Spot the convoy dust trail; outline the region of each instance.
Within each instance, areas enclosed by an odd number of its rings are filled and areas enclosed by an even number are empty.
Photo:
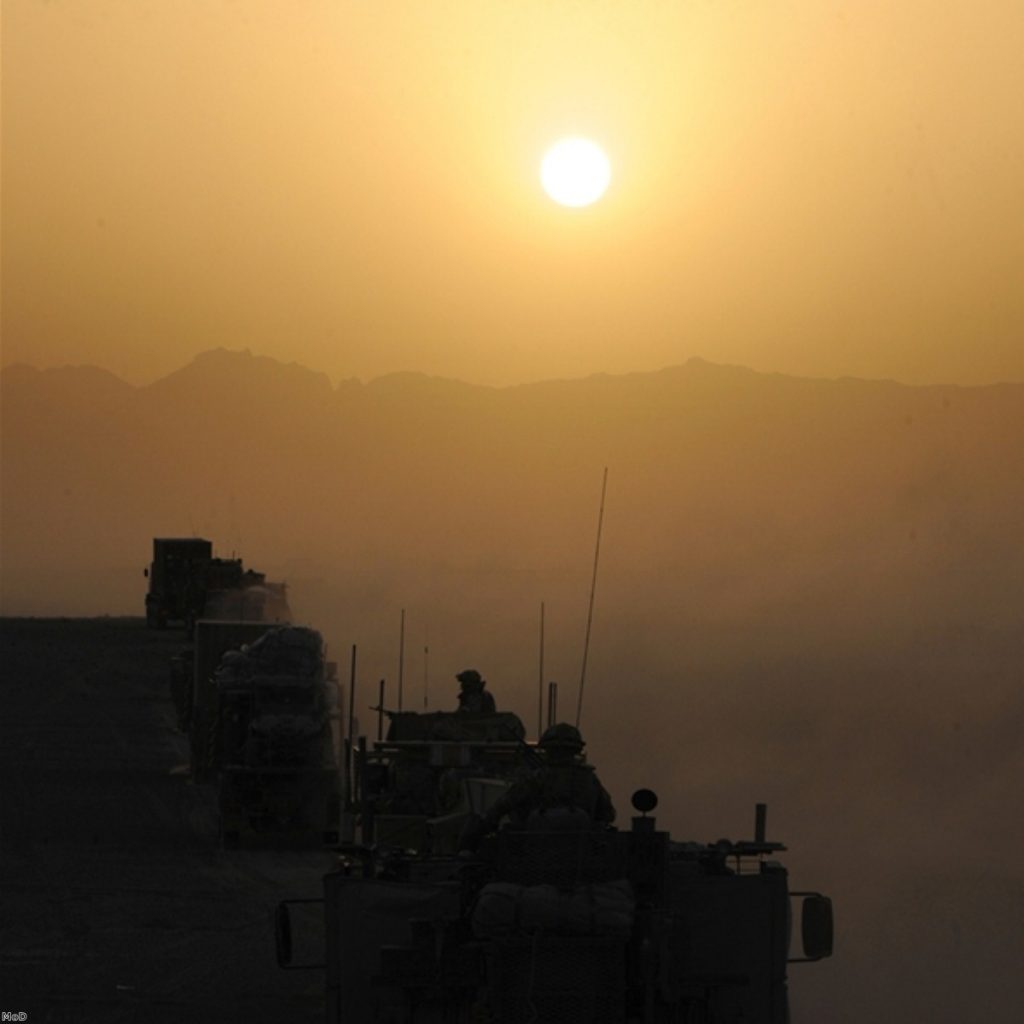
[[[272,909],[283,894],[317,894],[331,855],[307,850],[222,852],[217,839],[215,792],[191,785],[179,769],[188,759],[186,738],[176,731],[168,690],[168,660],[184,643],[183,633],[148,631],[142,619],[47,620],[0,619],[0,771],[4,786],[0,812],[0,899],[4,908],[0,946],[0,1010],[25,1011],[32,1022],[222,1022],[319,1021],[322,1016],[322,978],[318,972],[282,972],[276,967],[271,922]]]

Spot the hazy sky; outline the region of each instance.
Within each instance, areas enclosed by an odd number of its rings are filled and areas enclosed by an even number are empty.
[[[47,366],[90,361],[140,383],[174,370],[200,351],[222,344],[308,364],[337,378],[411,369],[489,383],[658,368],[693,356],[797,374],[883,376],[914,382],[976,383],[1024,378],[1024,8],[1020,0],[794,0],[769,4],[735,0],[329,2],[325,0],[3,0],[2,361]],[[604,146],[613,162],[613,184],[603,201],[581,211],[557,207],[541,191],[536,171],[545,147],[565,134],[586,134]]]

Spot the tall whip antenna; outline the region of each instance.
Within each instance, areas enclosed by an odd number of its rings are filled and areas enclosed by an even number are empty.
[[[346,786],[350,799],[355,799],[354,778],[355,732],[355,702],[356,678],[357,646],[353,643],[351,651],[350,684],[349,691],[348,726],[347,759],[346,769],[347,773]]]
[[[543,704],[544,692],[543,681],[544,675],[545,605],[543,600],[540,604],[539,664],[538,681],[537,735],[539,739],[543,730]]]
[[[575,726],[579,728],[581,717],[589,646],[592,622],[599,559],[608,471],[605,466],[603,476],[593,571],[586,628],[586,632],[582,663]]]
[[[404,668],[404,649],[405,627],[405,608],[401,609],[400,624],[399,660],[398,669],[398,710],[403,711],[403,690]]]

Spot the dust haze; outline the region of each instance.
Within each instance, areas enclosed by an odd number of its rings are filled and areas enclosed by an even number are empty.
[[[3,612],[8,615],[140,614],[151,537],[197,534],[288,586],[296,617],[322,630],[343,666],[357,643],[362,706],[373,703],[376,680],[386,678],[394,701],[401,609],[406,609],[405,706],[453,707],[457,670],[479,667],[503,709],[515,710],[534,732],[537,714],[540,602],[545,604],[545,680],[557,680],[563,717],[575,714],[602,470],[610,472],[582,725],[590,752],[624,819],[631,790],[648,785],[660,794],[660,819],[676,833],[701,840],[752,835],[754,801],[769,804],[769,837],[787,842],[793,884],[832,894],[838,915],[836,958],[791,976],[795,1022],[1018,1020],[1024,1007],[1014,979],[1021,955],[1024,728],[1022,589],[1024,578],[1024,386],[909,387],[885,381],[800,379],[695,361],[656,373],[554,381],[499,389],[410,374],[332,385],[324,374],[243,352],[216,350],[147,387],[132,387],[100,369],[11,367],[3,373]]]
[[[591,756],[625,818],[633,788],[656,789],[663,823],[687,838],[749,837],[756,800],[769,803],[768,838],[786,841],[793,882],[834,896],[838,931],[835,959],[791,974],[795,1024],[1024,1019],[1024,786],[1024,383],[1024,350],[1024,61],[1024,6],[1017,0],[754,4],[599,4],[439,0],[417,5],[3,0],[1,608],[13,616],[140,615],[152,537],[197,535],[288,586],[292,609],[324,634],[342,666],[356,643],[363,708],[381,677],[396,683],[400,612],[406,610],[405,706],[453,707],[455,672],[473,665],[534,732],[539,682],[557,680],[564,715],[577,699],[602,470],[609,484],[582,724]],[[609,154],[614,178],[603,201],[572,215],[545,199],[536,175],[543,149],[565,134],[592,136]],[[539,681],[539,611],[545,603],[545,666]]]

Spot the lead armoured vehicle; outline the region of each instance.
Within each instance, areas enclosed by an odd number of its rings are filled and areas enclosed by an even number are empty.
[[[357,824],[318,900],[283,901],[276,914],[278,960],[283,968],[320,967],[326,971],[326,1018],[329,1024],[468,1024],[472,1022],[559,1024],[785,1024],[789,1020],[786,965],[832,955],[832,910],[827,896],[790,890],[779,843],[766,841],[764,806],[758,807],[753,840],[681,843],[656,826],[654,792],[640,789],[632,798],[637,814],[626,830],[581,821],[576,814],[545,816],[539,827],[503,827],[466,850],[464,823],[484,817],[515,779],[545,771],[534,748],[502,728],[489,733],[485,720],[473,724],[474,736],[455,715],[410,716],[370,749],[362,740],[355,758],[355,786],[347,805]],[[326,928],[323,963],[293,963],[292,903],[322,903]],[[392,811],[400,789],[417,796],[404,823]]]
[[[181,622],[190,632],[195,621],[201,618],[277,622],[290,621],[285,583],[267,583],[265,574],[244,568],[241,558],[221,558],[212,556],[212,542],[201,538],[153,538],[153,560],[145,572],[149,582],[145,603],[147,626],[164,629],[170,622]]]
[[[172,621],[190,622],[200,614],[205,592],[200,586],[199,579],[212,559],[212,542],[201,538],[153,538],[153,560],[144,573],[148,579],[148,589],[145,599],[146,621],[151,628],[164,628]]]

